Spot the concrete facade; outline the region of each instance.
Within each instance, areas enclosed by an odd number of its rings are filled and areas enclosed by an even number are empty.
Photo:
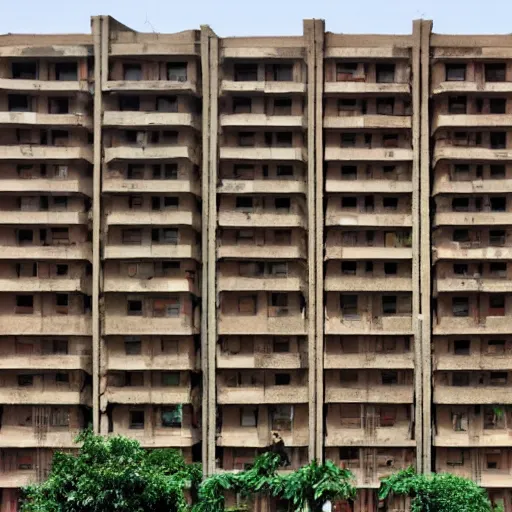
[[[510,362],[512,295],[509,241],[512,222],[512,102],[512,41],[509,36],[446,36],[433,33],[431,21],[414,20],[410,35],[349,35],[326,32],[323,20],[304,20],[302,36],[219,38],[208,26],[175,34],[138,33],[107,16],[93,17],[90,35],[0,35],[0,382],[0,512],[15,512],[17,488],[46,476],[54,449],[72,449],[75,434],[88,424],[103,435],[122,434],[138,438],[145,447],[176,447],[190,460],[202,460],[206,473],[238,470],[271,445],[276,433],[284,442],[291,470],[314,458],[331,460],[354,471],[360,491],[352,512],[380,510],[376,492],[382,477],[413,464],[421,471],[452,471],[472,478],[489,489],[493,501],[512,511]],[[408,502],[395,502],[395,510],[406,510]]]

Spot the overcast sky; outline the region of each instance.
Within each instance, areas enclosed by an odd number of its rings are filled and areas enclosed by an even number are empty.
[[[297,35],[302,33],[302,18],[322,18],[326,20],[326,30],[339,33],[408,33],[412,31],[411,19],[423,18],[434,20],[434,31],[440,33],[480,34],[485,33],[507,34],[512,32],[512,2],[507,0],[167,0],[0,0],[0,33],[65,33],[90,32],[90,15],[107,14],[113,16],[126,25],[138,31],[174,32],[196,28],[203,24],[209,24],[219,36],[268,35]]]

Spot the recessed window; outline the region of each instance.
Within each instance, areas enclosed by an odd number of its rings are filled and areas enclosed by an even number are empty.
[[[255,143],[255,136],[254,132],[240,132],[238,135],[238,145],[241,147],[253,147]]]
[[[67,339],[55,339],[53,340],[52,341],[52,354],[67,355],[69,352],[69,344]]]
[[[340,142],[341,140],[341,147],[344,148],[355,147],[356,143],[356,134],[354,133],[343,133],[342,132]]]
[[[358,62],[337,62],[336,65],[336,81],[349,81],[354,80],[357,74],[358,68]]]
[[[277,387],[278,386],[290,385],[291,381],[291,375],[288,373],[276,373],[274,376],[274,383]]]
[[[235,204],[236,209],[241,210],[248,212],[252,211],[253,209],[253,198],[251,197],[243,196],[236,197]]]
[[[173,113],[178,112],[178,100],[176,96],[164,96],[156,98],[156,110],[160,112],[168,112]]]
[[[501,179],[505,178],[506,172],[506,170],[505,165],[501,165],[494,164],[490,165],[490,178],[493,179]]]
[[[452,211],[457,212],[468,212],[469,210],[469,198],[465,197],[459,197],[452,199]]]
[[[497,386],[506,385],[508,380],[508,373],[506,372],[490,372],[490,385]]]
[[[445,65],[446,77],[445,75],[446,81],[466,81],[466,65],[457,63],[447,63]]]
[[[341,169],[341,178],[347,180],[353,180],[357,179],[357,166],[353,166],[351,165],[349,166],[342,166]]]
[[[127,305],[127,315],[130,316],[142,316],[142,300],[128,300]]]
[[[467,96],[457,96],[455,97],[450,97],[448,100],[448,110],[450,114],[466,114],[467,108]]]
[[[183,414],[182,407],[181,403],[180,405],[162,407],[161,412],[161,421],[162,427],[169,428],[178,428],[182,426],[182,418]]]
[[[145,414],[144,411],[130,411],[130,419],[129,428],[131,429],[135,429],[139,430],[144,429],[145,418]]]
[[[497,355],[501,355],[505,354],[506,348],[506,344],[505,340],[501,339],[492,339],[488,341],[487,346],[487,353],[490,354]]]
[[[470,376],[469,372],[453,372],[452,375],[452,386],[463,387],[469,386],[470,380]]]
[[[273,340],[273,352],[276,353],[289,353],[290,351],[290,342],[289,338],[285,337],[275,337]]]
[[[505,262],[491,262],[490,265],[490,272],[493,277],[499,277],[503,278],[507,276],[507,263]]]
[[[505,295],[501,294],[491,294],[489,297],[489,308],[488,312],[489,316],[505,316]]]
[[[506,106],[507,100],[504,98],[490,98],[489,103],[490,113],[493,114],[505,114],[506,112]]]
[[[505,149],[506,147],[507,141],[507,137],[506,132],[491,132],[490,135],[490,145],[491,149]]]
[[[351,196],[346,196],[341,198],[341,207],[344,208],[357,208],[357,197]]]
[[[138,81],[142,80],[142,68],[141,64],[133,63],[123,63],[123,80],[132,81]]]
[[[162,386],[169,387],[178,387],[180,384],[180,372],[174,371],[170,371],[172,372],[164,372],[161,374],[161,378]]]
[[[456,355],[470,355],[470,340],[466,340],[464,339],[462,340],[455,340],[454,343],[453,348],[455,356]]]
[[[235,81],[258,81],[258,65],[255,63],[248,64],[242,63],[238,63],[234,65],[234,77]]]
[[[342,274],[349,275],[356,275],[357,271],[357,262],[355,261],[343,261],[341,265],[342,269]]]
[[[396,315],[397,311],[397,297],[392,295],[390,296],[382,296],[382,311],[383,315],[387,316],[388,315]]]
[[[468,273],[468,264],[455,263],[454,265],[453,263],[453,269],[454,275],[466,276]]]
[[[469,301],[468,297],[452,297],[452,312],[454,317],[469,317]]]
[[[384,197],[383,200],[383,206],[385,209],[392,210],[397,210],[398,206],[398,198],[394,197]]]
[[[503,212],[506,211],[507,207],[507,201],[506,197],[491,197],[490,200],[490,205],[491,211],[499,212]]]
[[[506,82],[506,63],[485,63],[485,82]]]
[[[120,95],[119,98],[119,111],[140,111],[140,96]]]
[[[69,375],[68,373],[64,373],[58,372],[60,373],[56,373],[55,378],[56,383],[67,384],[69,384]]]
[[[492,246],[502,246],[505,244],[506,238],[506,234],[505,230],[490,230],[489,233],[489,244]]]
[[[23,61],[19,62],[12,62],[11,67],[12,78],[17,79],[34,80],[38,78],[37,76],[38,72],[37,66],[37,62],[33,61]]]
[[[277,165],[276,172],[277,176],[280,178],[284,178],[293,177],[294,173],[294,170],[292,165]]]
[[[392,98],[377,98],[377,106],[376,104],[377,110],[377,114],[382,115],[393,115],[394,111],[395,103],[395,99],[391,97]]]
[[[470,240],[469,234],[469,230],[465,229],[454,229],[453,232],[452,236],[452,240],[456,242],[469,242]]]
[[[140,355],[141,353],[142,343],[140,338],[136,338],[130,337],[129,338],[125,338],[124,342],[125,354],[128,355]]]
[[[275,81],[293,81],[293,64],[270,64],[265,67],[265,75],[266,80]]]
[[[398,371],[392,370],[383,370],[381,373],[381,381],[383,385],[396,385],[398,384],[399,376]]]
[[[376,83],[393,83],[395,80],[395,64],[376,64]]]
[[[358,295],[341,295],[340,301],[340,305],[343,317],[358,317]]]
[[[57,62],[55,65],[55,74],[56,80],[61,81],[76,81],[78,78],[78,69],[77,62]]]
[[[237,114],[240,113],[251,113],[252,107],[252,99],[249,97],[234,97],[232,101],[233,101],[233,113]]]
[[[28,95],[12,94],[8,94],[8,110],[11,112],[29,112],[31,109],[31,100]]]
[[[32,387],[34,383],[34,376],[29,374],[22,374],[17,376],[18,386],[21,387]]]
[[[167,65],[167,80],[177,82],[185,82],[187,79],[187,62],[168,62]]]
[[[283,99],[275,98],[273,104],[274,109],[273,112],[274,115],[292,115],[292,100],[289,98],[281,98]]]
[[[397,268],[398,266],[396,262],[385,262],[384,265],[384,271],[385,275],[396,275],[397,273]]]

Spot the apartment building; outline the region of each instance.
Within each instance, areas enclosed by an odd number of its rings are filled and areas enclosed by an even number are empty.
[[[383,477],[411,465],[422,471],[448,471],[471,478],[488,489],[493,502],[512,512],[510,364],[510,276],[511,144],[512,42],[509,36],[449,36],[434,34],[430,21],[416,20],[407,35],[356,35],[327,33],[323,20],[305,20],[301,36],[220,38],[208,27],[173,34],[139,33],[107,16],[92,17],[91,35],[0,35],[0,355],[0,512],[17,511],[17,488],[45,479],[55,449],[73,450],[75,435],[88,424],[103,435],[127,434],[148,448],[179,448],[189,461],[202,461],[206,473],[241,470],[276,441],[283,442],[287,472],[315,458],[328,459],[353,471],[359,491],[355,503],[334,503],[337,512],[383,511],[376,492]],[[285,504],[265,501],[254,504],[254,510],[278,512]],[[407,511],[408,500],[395,499],[390,508]]]

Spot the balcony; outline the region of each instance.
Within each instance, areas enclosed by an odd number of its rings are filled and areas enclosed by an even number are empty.
[[[2,353],[0,360],[0,370],[39,370],[43,369],[48,370],[53,369],[57,371],[64,370],[82,370],[91,374],[92,356],[68,354],[70,355],[54,354],[43,355],[41,354],[26,354]]]
[[[255,127],[278,128],[303,128],[305,123],[303,115],[270,115],[249,113],[247,114],[222,114],[220,117],[220,127]]]
[[[93,124],[90,116],[83,114],[49,114],[34,112],[0,112],[0,125],[13,127],[30,125],[37,126],[46,126],[55,127],[59,126],[66,127],[82,127],[91,130]]]
[[[295,314],[287,316],[268,317],[259,315],[249,316],[242,316],[220,314],[218,320],[218,333],[221,335],[244,335],[248,334],[255,335],[305,335],[307,330],[306,321],[298,311]]]
[[[356,428],[345,428],[328,424],[327,429],[327,434],[325,437],[325,447],[332,447],[349,446],[374,447],[380,446],[385,447],[416,447],[416,441],[411,438],[411,428],[407,425],[395,425],[392,427],[385,427],[372,429]]]
[[[477,404],[481,405],[488,404],[507,404],[511,402],[511,390],[510,386],[483,386],[485,385],[463,387],[455,386],[449,386],[441,384],[434,384],[433,398],[434,404],[446,404],[469,405]]]
[[[326,259],[330,260],[334,259],[363,260],[383,259],[396,260],[408,260],[412,259],[412,248],[408,247],[386,247],[352,246],[344,247],[332,244],[328,244],[326,248]]]
[[[80,292],[89,294],[91,288],[89,279],[63,277],[53,278],[42,278],[38,277],[30,278],[23,278],[13,277],[11,278],[0,278],[0,289],[3,292],[53,292]]]
[[[141,179],[139,180],[107,177],[103,179],[102,190],[105,193],[135,193],[139,192],[146,193],[191,193],[198,196],[200,195],[200,183],[198,179],[161,180]]]
[[[81,92],[90,93],[90,85],[87,80],[64,81],[60,80],[49,80],[0,78],[0,90],[12,92],[10,91],[37,92],[41,92],[76,93]]]
[[[455,115],[441,114],[433,117],[432,133],[441,128],[461,128],[465,129],[474,128],[489,128],[498,127],[505,128],[512,125],[512,115],[502,114],[479,114],[475,115],[461,114]]]
[[[447,316],[441,318],[433,324],[433,334],[437,335],[488,334],[510,334],[512,325],[512,318],[505,316],[493,316],[481,317],[480,319],[469,317],[451,317]]]
[[[327,383],[325,393],[325,403],[383,403],[404,404],[413,403],[414,390],[412,385],[392,385],[394,386],[373,384],[367,387],[353,387],[338,385],[334,386]]]
[[[37,473],[35,469],[31,470],[19,471],[16,470],[0,472],[0,486],[4,489],[21,488],[31,484],[35,484],[39,481]]]
[[[252,352],[233,354],[223,351],[218,348],[216,357],[218,369],[276,369],[297,369],[307,367],[307,354],[302,354],[299,352],[291,353],[274,353]]]
[[[361,353],[345,353],[326,351],[324,354],[324,369],[386,369],[390,368],[397,369],[414,369],[414,356],[412,352],[402,353],[387,354],[371,352]]]
[[[287,404],[308,403],[308,390],[306,385],[270,386],[266,387],[262,386],[249,386],[229,387],[220,382],[217,387],[217,404]]]
[[[159,387],[155,386],[149,387],[134,386],[118,387],[109,386],[106,392],[108,403],[125,404],[177,404],[190,403],[191,399],[190,394],[190,389],[187,387]]]
[[[39,335],[43,336],[47,335],[80,336],[91,336],[92,332],[91,316],[79,315],[54,315],[45,316],[37,315],[0,315],[0,335]]]
[[[306,183],[303,179],[283,180],[276,179],[254,180],[226,179],[221,179],[217,189],[217,193],[234,194],[268,194],[269,192],[278,190],[280,194],[305,194],[307,187]]]
[[[453,81],[444,81],[432,87],[432,94],[434,95],[450,93],[479,93],[477,94],[486,93],[512,93],[512,82],[485,82]]]
[[[86,213],[69,211],[4,211],[0,210],[0,224],[9,225],[15,225],[20,224],[25,225],[29,224],[56,225],[68,225],[87,224],[88,220],[88,214]]]
[[[263,228],[265,227],[278,229],[281,228],[305,228],[306,223],[304,214],[291,212],[287,213],[283,213],[276,211],[266,211],[262,209],[251,212],[233,211],[220,210],[218,216],[218,224],[222,227],[232,227]]]
[[[4,386],[0,391],[0,399],[2,404],[9,405],[28,405],[32,404],[43,405],[57,405],[62,406],[63,404],[70,405],[91,405],[90,396],[90,389],[87,389],[82,392],[78,389],[69,389],[53,387],[54,388],[21,388]]]
[[[324,128],[327,129],[410,129],[412,125],[412,120],[411,116],[379,115],[356,115],[352,116],[325,116],[324,121]]]
[[[393,161],[411,161],[413,158],[413,153],[412,149],[400,148],[342,148],[334,146],[326,146],[325,151],[325,161],[348,161],[371,162],[382,161],[380,162]]]
[[[23,260],[46,260],[50,259],[57,260],[85,260],[92,261],[92,247],[90,243],[77,243],[79,244],[67,245],[43,246],[32,245],[30,246],[6,245],[0,246],[0,259]]]
[[[196,334],[200,331],[194,325],[191,317],[183,315],[182,317],[174,318],[146,317],[121,315],[122,314],[109,313],[108,308],[105,315],[104,330],[104,335],[167,335],[171,333],[174,335],[191,335]]]
[[[9,179],[5,178],[0,180],[0,187],[3,192],[20,193],[36,192],[40,194],[48,193],[53,194],[57,194],[61,193],[68,194],[72,194],[77,193],[92,197],[92,179]]]
[[[411,316],[395,316],[371,318],[369,315],[361,316],[356,319],[347,320],[339,316],[329,317],[328,313],[325,322],[325,333],[328,335],[336,335],[349,334],[358,335],[375,334],[380,335],[384,334],[389,335],[412,335],[412,320]]]
[[[276,277],[268,276],[263,276],[249,277],[233,275],[223,275],[219,273],[217,277],[217,283],[218,291],[284,291],[300,291],[306,287],[307,283],[299,276]]]
[[[459,278],[453,277],[446,277],[438,278],[435,282],[435,290],[439,293],[462,292],[473,292],[496,293],[512,293],[512,281],[504,278],[492,278],[470,277],[468,276]]]
[[[481,430],[474,428],[470,425],[466,431],[454,431],[453,428],[446,428],[442,425],[437,425],[433,442],[435,447],[451,447],[496,448],[508,447],[512,446],[511,436],[511,431],[507,429],[491,429]]]
[[[110,244],[105,247],[105,259],[193,259],[199,262],[201,251],[197,244],[188,243],[181,243],[177,245],[165,244],[143,245]]]
[[[412,89],[408,83],[376,83],[357,81],[338,81],[336,82],[326,82],[324,86],[324,94],[363,94],[372,95],[376,94],[397,95],[409,95]]]
[[[508,355],[503,355],[479,353],[473,353],[465,356],[448,353],[441,353],[433,355],[433,363],[434,369],[438,371],[447,370],[472,370],[476,371],[489,370],[505,371],[511,369],[510,358]]]
[[[405,213],[390,213],[386,211],[372,213],[368,213],[355,211],[344,211],[339,207],[328,206],[324,223],[328,226],[359,226],[382,227],[412,227],[412,215]]]
[[[108,352],[107,366],[108,370],[128,371],[159,370],[168,370],[172,367],[172,370],[194,370],[196,366],[195,352],[192,350],[185,352],[180,352],[176,354],[170,355],[165,354],[151,355],[140,354],[136,356],[127,355],[123,353],[117,353]]]
[[[457,146],[453,147],[445,146],[439,146],[437,143],[434,148],[432,162],[433,167],[439,162],[443,160],[455,160],[468,161],[472,160],[483,161],[503,161],[503,162],[512,160],[512,149],[493,149],[481,147],[463,147]]]
[[[200,91],[199,90],[197,83],[189,80],[181,81],[153,80],[124,80],[114,81],[110,80],[105,83],[103,87],[103,91],[120,92],[139,92],[146,91],[183,93],[196,94]]]
[[[217,436],[216,442],[216,446],[242,448],[267,448],[272,442],[272,430],[269,428],[262,432],[261,429],[244,427],[234,428],[230,425],[222,429],[220,435]],[[308,446],[309,442],[309,438],[306,424],[306,428],[300,429],[293,428],[293,432],[280,430],[279,434],[287,447],[291,447]]]
[[[44,448],[71,449],[76,448],[75,437],[81,432],[77,429],[69,430],[66,428],[65,430],[45,431],[43,436],[32,427],[28,428],[7,425],[2,427],[2,436],[0,436],[0,448]]]
[[[153,277],[146,279],[139,279],[127,276],[110,276],[106,275],[104,279],[103,291],[107,293],[112,292],[141,293],[153,292],[160,293],[176,293],[180,292],[187,293],[191,293],[195,295],[199,295],[199,290],[195,283],[191,280],[186,278],[186,276],[158,277]]]
[[[506,225],[512,223],[512,212],[461,212],[448,211],[436,213],[434,219],[434,226],[452,225],[459,226],[479,226]]]
[[[114,127],[166,127],[173,126],[190,127],[199,130],[201,125],[198,117],[190,113],[147,112],[129,111],[106,111],[103,115],[103,126]]]
[[[286,246],[269,244],[259,245],[239,245],[231,244],[229,245],[220,245],[217,249],[217,258],[224,258],[249,259],[278,259],[282,260],[295,259],[306,259],[306,250],[303,244]]]
[[[192,226],[195,230],[199,230],[201,225],[201,221],[199,213],[193,210],[189,207],[179,208],[180,209],[163,211],[141,210],[117,210],[107,213],[106,218],[106,222],[108,226],[117,225],[144,226],[157,225],[162,226],[178,226],[183,225]]]
[[[503,246],[481,247],[479,243],[476,247],[473,247],[469,244],[454,242],[453,243],[449,243],[445,246],[439,246],[433,247],[433,261],[444,260],[444,259],[455,260],[512,260],[512,247]]]
[[[191,427],[186,427],[182,425],[181,428],[175,428],[165,429],[166,432],[155,430],[152,435],[149,435],[142,430],[127,430],[119,431],[114,424],[114,435],[124,435],[138,441],[143,448],[185,448],[189,448],[201,441],[200,431]]]
[[[340,291],[359,291],[363,292],[380,291],[412,291],[412,279],[410,276],[404,277],[400,277],[392,275],[385,277],[376,277],[369,275],[366,277],[361,277],[349,275],[334,275],[328,273],[325,279],[325,290],[335,292]]]
[[[413,190],[412,181],[403,180],[403,181],[387,179],[380,179],[354,180],[329,178],[329,174],[326,175],[326,193],[362,193],[366,194],[381,193],[412,193]]]
[[[479,179],[460,181],[451,181],[445,178],[441,179],[435,178],[433,186],[433,195],[442,194],[473,194],[512,193],[512,180],[504,179],[487,179],[485,180]]]
[[[244,81],[222,80],[221,85],[221,94],[228,93],[253,93],[276,94],[304,94],[306,91],[306,84],[302,82],[282,81]]]
[[[121,161],[144,160],[148,161],[155,160],[186,159],[197,165],[200,163],[199,152],[189,146],[168,146],[160,145],[140,147],[127,145],[125,146],[120,146],[105,148],[104,152],[105,156],[105,163],[109,163],[115,161]]]
[[[294,161],[305,162],[307,158],[306,148],[284,147],[228,147],[224,146],[220,148],[220,159],[226,160],[277,161]]]
[[[0,159],[5,160],[27,161],[38,160],[52,160],[56,161],[63,160],[67,161],[72,160],[85,160],[92,164],[93,162],[93,152],[92,147],[88,146],[78,147],[61,147],[24,144],[22,145],[0,145]]]

